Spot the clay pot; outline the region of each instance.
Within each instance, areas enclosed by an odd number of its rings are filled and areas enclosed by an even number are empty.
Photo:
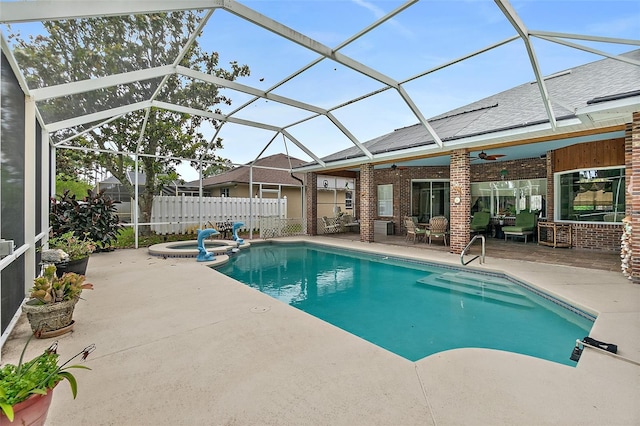
[[[45,422],[51,402],[53,394],[53,389],[50,389],[46,395],[35,394],[26,400],[13,406],[14,414],[14,419],[11,423],[5,415],[0,413],[0,426],[13,426],[18,425],[39,426],[43,426]]]

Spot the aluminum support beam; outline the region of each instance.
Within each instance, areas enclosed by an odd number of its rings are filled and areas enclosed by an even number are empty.
[[[147,1],[113,0],[106,1],[102,0],[50,0],[46,1],[21,1],[17,2],[7,1],[1,1],[0,6],[1,13],[0,22],[7,23],[13,23],[97,17],[167,12],[185,10],[202,10],[222,7],[226,4],[231,4],[235,3],[228,0],[161,0]]]
[[[49,99],[62,97],[111,87],[165,76],[175,73],[175,67],[171,65],[164,66],[118,74],[97,78],[67,83],[33,90],[32,95],[36,101],[43,101]]]
[[[563,45],[580,50],[606,57],[623,62],[633,65],[640,66],[640,61],[639,61],[624,57],[610,54],[602,51],[578,44],[559,39],[554,37],[550,37],[542,35],[536,35],[532,34],[532,35],[547,41]]]
[[[109,119],[115,116],[122,115],[131,112],[150,107],[151,105],[151,101],[144,101],[142,102],[136,103],[107,110],[76,117],[72,119],[64,120],[48,124],[45,129],[51,133],[59,130],[73,127],[85,124]]]
[[[528,30],[511,5],[507,0],[494,0],[497,5],[522,39],[524,43],[532,66],[548,117],[552,127],[555,131],[557,127],[555,116],[544,80],[533,47],[529,38]]]

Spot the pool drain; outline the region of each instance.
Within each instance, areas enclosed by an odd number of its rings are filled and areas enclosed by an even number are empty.
[[[266,312],[270,310],[270,307],[259,306],[255,306],[250,309],[250,311],[254,313],[262,313]]]

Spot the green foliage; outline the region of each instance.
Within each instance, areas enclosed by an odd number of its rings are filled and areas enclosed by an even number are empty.
[[[203,178],[209,177],[221,174],[234,168],[230,160],[226,160],[219,163],[208,165],[203,172]]]
[[[27,399],[34,394],[40,394],[44,395],[51,391],[61,381],[65,379],[69,382],[74,400],[77,394],[77,382],[74,376],[68,370],[74,368],[91,369],[82,365],[66,365],[79,356],[84,359],[95,349],[95,345],[88,346],[64,363],[59,365],[59,356],[56,352],[58,342],[55,342],[40,355],[29,361],[23,363],[23,358],[31,336],[23,350],[18,365],[7,364],[0,368],[0,403],[1,413],[13,422],[14,417],[13,406]]]
[[[30,291],[30,297],[36,300],[41,304],[46,304],[66,301],[78,298],[84,289],[93,289],[93,285],[85,282],[85,276],[70,272],[66,273],[58,278],[56,274],[56,265],[47,265],[42,276],[35,278],[34,285]]]
[[[111,198],[104,195],[105,189],[95,192],[87,189],[87,196],[81,201],[77,201],[75,196],[66,191],[57,199],[52,199],[50,222],[55,237],[71,232],[77,237],[91,240],[98,246],[102,248],[109,248],[117,238],[118,233],[122,227],[119,223],[119,219],[116,213],[115,203]],[[63,247],[55,247],[60,249],[67,250]]]
[[[58,196],[62,195],[66,190],[70,194],[79,197],[85,196],[83,195],[87,193],[87,191],[93,187],[89,183],[72,179],[68,179],[59,173],[56,177],[56,192]]]
[[[69,257],[69,261],[82,259],[90,255],[94,251],[96,247],[93,241],[84,236],[85,237],[77,237],[71,230],[61,235],[49,239],[49,249],[62,249]]]
[[[172,64],[189,41],[189,37],[196,29],[203,14],[194,10],[168,13],[54,21],[42,23],[48,35],[24,39],[18,34],[11,34],[10,39],[15,44],[14,55],[25,71],[30,88],[37,88],[75,81],[85,80]],[[95,148],[151,155],[140,157],[140,171],[145,173],[146,182],[144,191],[138,198],[142,222],[149,221],[154,194],[159,193],[161,184],[157,176],[174,172],[179,161],[176,157],[201,159],[207,164],[224,160],[214,154],[222,145],[222,139],[209,140],[201,131],[201,125],[207,123],[216,128],[220,125],[215,119],[153,108],[132,112],[83,135],[80,145]],[[222,112],[215,105],[223,103],[231,106],[231,99],[223,95],[214,84],[173,74],[165,80],[161,77],[134,82],[42,102],[38,105],[46,121],[55,121],[108,109],[114,106],[146,101],[160,88],[157,99],[191,108],[218,113]],[[178,65],[231,81],[250,74],[249,67],[232,61],[226,69],[220,66],[217,52],[204,52],[196,39],[189,47]],[[133,198],[136,192],[126,176],[131,160],[129,156],[101,153],[95,159],[118,179]],[[57,139],[62,139],[72,134],[67,130],[52,135]]]
[[[152,234],[139,236],[138,241],[138,247],[148,247],[154,244],[176,241],[194,240],[194,235],[180,234],[158,235],[160,234],[150,233]],[[130,227],[126,227],[119,235],[115,245],[116,248],[135,248],[135,236],[134,229]]]

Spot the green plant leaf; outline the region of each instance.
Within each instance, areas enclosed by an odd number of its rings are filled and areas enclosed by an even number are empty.
[[[0,407],[2,410],[4,414],[8,419],[12,423],[14,418],[14,413],[13,408],[11,405],[1,402],[0,403]]]
[[[74,399],[76,398],[77,392],[77,382],[75,378],[70,372],[64,371],[59,373],[59,375],[64,377],[65,378],[66,378],[69,383],[72,393]]]

